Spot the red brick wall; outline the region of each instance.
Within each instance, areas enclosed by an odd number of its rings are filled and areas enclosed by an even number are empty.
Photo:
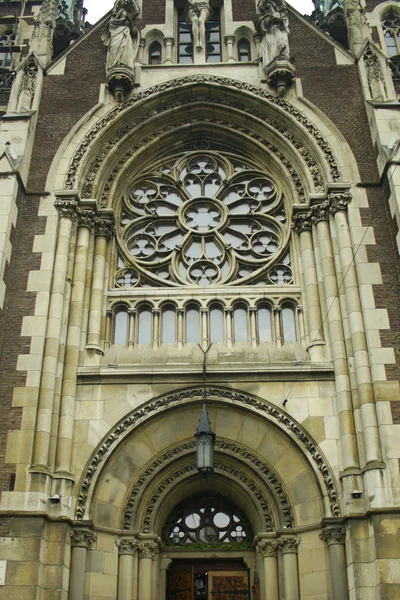
[[[44,81],[43,92],[39,110],[39,115],[28,187],[29,191],[40,192],[44,190],[47,173],[56,152],[67,134],[83,115],[98,103],[100,86],[105,80],[106,48],[101,40],[102,30],[100,29],[87,35],[68,56],[65,75],[61,76],[47,76]]]

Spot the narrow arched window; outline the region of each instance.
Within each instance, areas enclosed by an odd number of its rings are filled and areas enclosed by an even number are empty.
[[[293,342],[297,340],[296,331],[295,313],[294,308],[289,306],[285,306],[282,310],[282,328],[283,338],[284,342]]]
[[[382,26],[384,34],[385,41],[387,48],[388,53],[390,57],[395,56],[400,54],[400,15],[392,9],[390,9],[383,18],[382,22]]]
[[[246,38],[242,38],[238,43],[237,45],[238,49],[238,61],[241,62],[251,61],[251,56],[250,43]]]
[[[224,314],[222,308],[215,306],[210,309],[210,339],[211,343],[216,343],[224,341]]]
[[[140,310],[138,320],[138,344],[151,344],[152,328],[152,313],[150,308],[145,307]]]
[[[260,342],[268,342],[272,341],[272,326],[271,311],[269,307],[263,305],[258,308],[258,336]]]
[[[114,344],[126,344],[128,337],[128,313],[126,308],[121,308],[116,311],[114,322]]]
[[[174,344],[176,339],[176,312],[174,307],[169,306],[164,308],[162,312],[162,344]]]
[[[190,306],[186,313],[186,343],[200,343],[200,316],[199,309],[195,306]]]
[[[150,45],[149,52],[149,64],[152,65],[161,64],[161,45],[157,40]]]
[[[235,308],[233,314],[234,336],[234,340],[236,343],[248,341],[248,328],[247,311],[244,306],[240,306]]]

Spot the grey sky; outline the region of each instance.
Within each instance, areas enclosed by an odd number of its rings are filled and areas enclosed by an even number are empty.
[[[87,20],[93,24],[98,21],[101,17],[111,9],[114,3],[114,0],[85,0],[84,5],[88,10]],[[314,9],[313,5],[312,0],[290,0],[289,3],[293,6],[300,12],[303,14],[309,14]]]

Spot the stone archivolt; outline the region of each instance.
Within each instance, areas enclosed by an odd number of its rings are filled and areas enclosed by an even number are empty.
[[[331,513],[333,517],[340,517],[339,497],[333,473],[316,443],[303,427],[282,409],[255,396],[227,388],[213,386],[208,389],[209,402],[233,403],[253,411],[269,419],[291,435],[292,439],[296,441],[309,462],[313,465],[314,470],[320,474],[325,487],[324,495],[328,496]],[[204,392],[202,386],[178,391],[171,394],[167,394],[149,402],[141,407],[135,410],[114,427],[99,445],[83,473],[77,496],[78,498],[75,512],[77,520],[82,520],[90,509],[90,499],[93,486],[98,477],[99,466],[106,463],[111,454],[115,449],[136,427],[155,415],[184,403],[197,402],[202,398]]]

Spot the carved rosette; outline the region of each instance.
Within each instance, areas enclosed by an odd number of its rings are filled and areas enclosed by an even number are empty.
[[[78,226],[81,227],[86,227],[90,229],[91,230],[94,228],[96,219],[95,214],[92,210],[79,210],[78,213]]]
[[[102,236],[109,240],[111,239],[114,233],[114,225],[112,221],[108,219],[96,218],[95,221],[95,230],[96,236]]]
[[[157,543],[153,541],[149,541],[147,542],[143,542],[139,544],[139,556],[140,558],[151,559],[155,559],[158,554],[159,549]]]
[[[298,214],[294,215],[293,220],[292,228],[300,235],[302,233],[306,231],[311,231],[312,226],[311,216],[309,212],[308,214]]]
[[[278,541],[278,545],[282,552],[282,554],[295,553],[297,553],[298,547],[300,543],[300,538],[295,537],[291,537],[289,538],[283,538],[279,540]]]
[[[71,542],[72,547],[76,547],[87,548],[97,540],[97,534],[89,530],[83,529],[75,529],[70,532]]]
[[[347,211],[348,205],[352,199],[352,196],[350,192],[342,192],[344,193],[333,194],[329,194],[328,198],[330,205],[330,211],[333,215],[340,211]]]
[[[312,207],[310,214],[311,220],[314,225],[316,225],[320,222],[325,221],[329,221],[330,207],[330,202],[327,200],[322,203],[318,205]]]
[[[278,546],[278,540],[263,540],[257,543],[256,549],[257,553],[261,555],[262,558],[276,557],[276,553]]]
[[[67,218],[71,220],[76,220],[77,216],[77,212],[78,202],[73,199],[66,199],[62,200],[56,200],[54,205],[58,212],[60,218]]]
[[[335,527],[329,527],[324,529],[320,534],[320,539],[325,542],[329,545],[338,544],[344,544],[345,542],[346,532],[344,526],[339,526]]]
[[[138,540],[134,539],[118,539],[116,542],[117,548],[118,546],[118,551],[119,555],[134,555],[136,551],[137,551],[139,547],[139,543]]]

